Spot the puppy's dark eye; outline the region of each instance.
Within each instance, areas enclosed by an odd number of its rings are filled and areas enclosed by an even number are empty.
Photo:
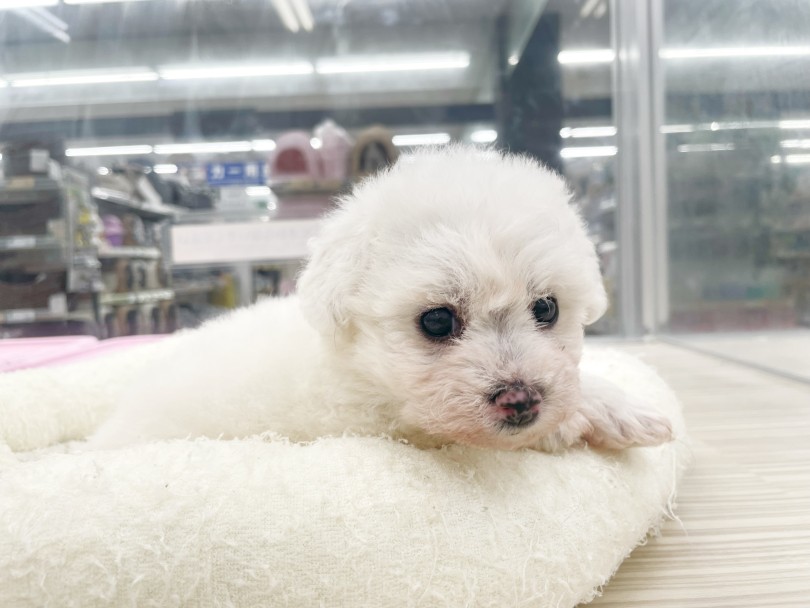
[[[547,327],[553,325],[557,320],[559,312],[556,299],[553,297],[545,297],[536,301],[533,307],[533,313],[536,320],[541,327]]]
[[[460,333],[461,325],[453,311],[445,307],[430,310],[422,314],[420,318],[420,329],[429,337],[437,339],[442,339],[456,336]]]

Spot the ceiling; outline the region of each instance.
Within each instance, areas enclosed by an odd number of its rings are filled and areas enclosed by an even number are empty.
[[[0,11],[0,78],[15,74],[85,70],[119,70],[134,66],[156,71],[162,66],[181,63],[207,66],[299,61],[315,63],[323,58],[458,52],[469,54],[467,69],[335,75],[315,74],[286,77],[137,82],[108,85],[19,88],[0,86],[0,124],[52,120],[84,121],[97,118],[152,116],[223,109],[271,112],[386,107],[494,104],[498,77],[498,32],[502,15],[509,28],[509,41],[518,47],[540,13],[559,15],[561,49],[611,49],[612,31],[608,0],[446,0],[308,0],[314,24],[313,31],[292,32],[280,18],[274,0],[148,0],[137,2],[74,5],[61,3],[47,10],[66,24],[71,41],[64,43],[21,19],[14,11]],[[664,47],[769,44],[810,44],[810,4],[805,0],[665,0]],[[790,92],[810,89],[810,57],[752,61],[664,61],[667,94],[687,96]],[[561,66],[563,95],[573,105],[592,100],[602,123],[609,121],[613,86],[611,64]]]

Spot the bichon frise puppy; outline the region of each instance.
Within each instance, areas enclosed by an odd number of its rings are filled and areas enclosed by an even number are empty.
[[[531,448],[554,450],[581,442],[608,448],[658,444],[671,439],[670,423],[654,411],[645,409],[607,380],[583,375],[578,368],[583,342],[583,327],[601,317],[607,306],[595,252],[561,178],[528,158],[451,146],[402,158],[393,168],[358,185],[327,220],[293,298],[267,300],[171,338],[161,345],[161,353],[90,442],[91,447],[108,447],[149,440],[195,436],[241,437],[270,431],[297,441],[342,434],[389,435],[427,446],[451,442],[506,449]]]

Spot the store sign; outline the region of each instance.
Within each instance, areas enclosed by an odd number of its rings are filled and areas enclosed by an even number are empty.
[[[250,162],[210,163],[206,165],[206,180],[209,186],[215,187],[243,185],[266,185],[265,165],[264,161]]]

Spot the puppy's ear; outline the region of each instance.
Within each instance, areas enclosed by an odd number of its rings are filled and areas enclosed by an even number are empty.
[[[585,310],[585,317],[584,324],[589,325],[595,322],[604,315],[608,307],[608,299],[601,274],[597,269],[595,273],[594,284],[593,288],[589,296],[589,300]]]
[[[303,313],[311,325],[322,334],[331,335],[348,327],[356,301],[358,287],[366,265],[368,236],[362,214],[352,208],[358,201],[350,199],[343,201],[340,208],[325,219],[321,234],[312,241],[310,258],[297,283],[297,290]]]
[[[596,251],[594,245],[588,241],[587,264],[586,270],[584,274],[587,278],[587,287],[584,294],[585,306],[584,325],[589,325],[595,322],[604,315],[608,307],[608,299],[604,284]]]

